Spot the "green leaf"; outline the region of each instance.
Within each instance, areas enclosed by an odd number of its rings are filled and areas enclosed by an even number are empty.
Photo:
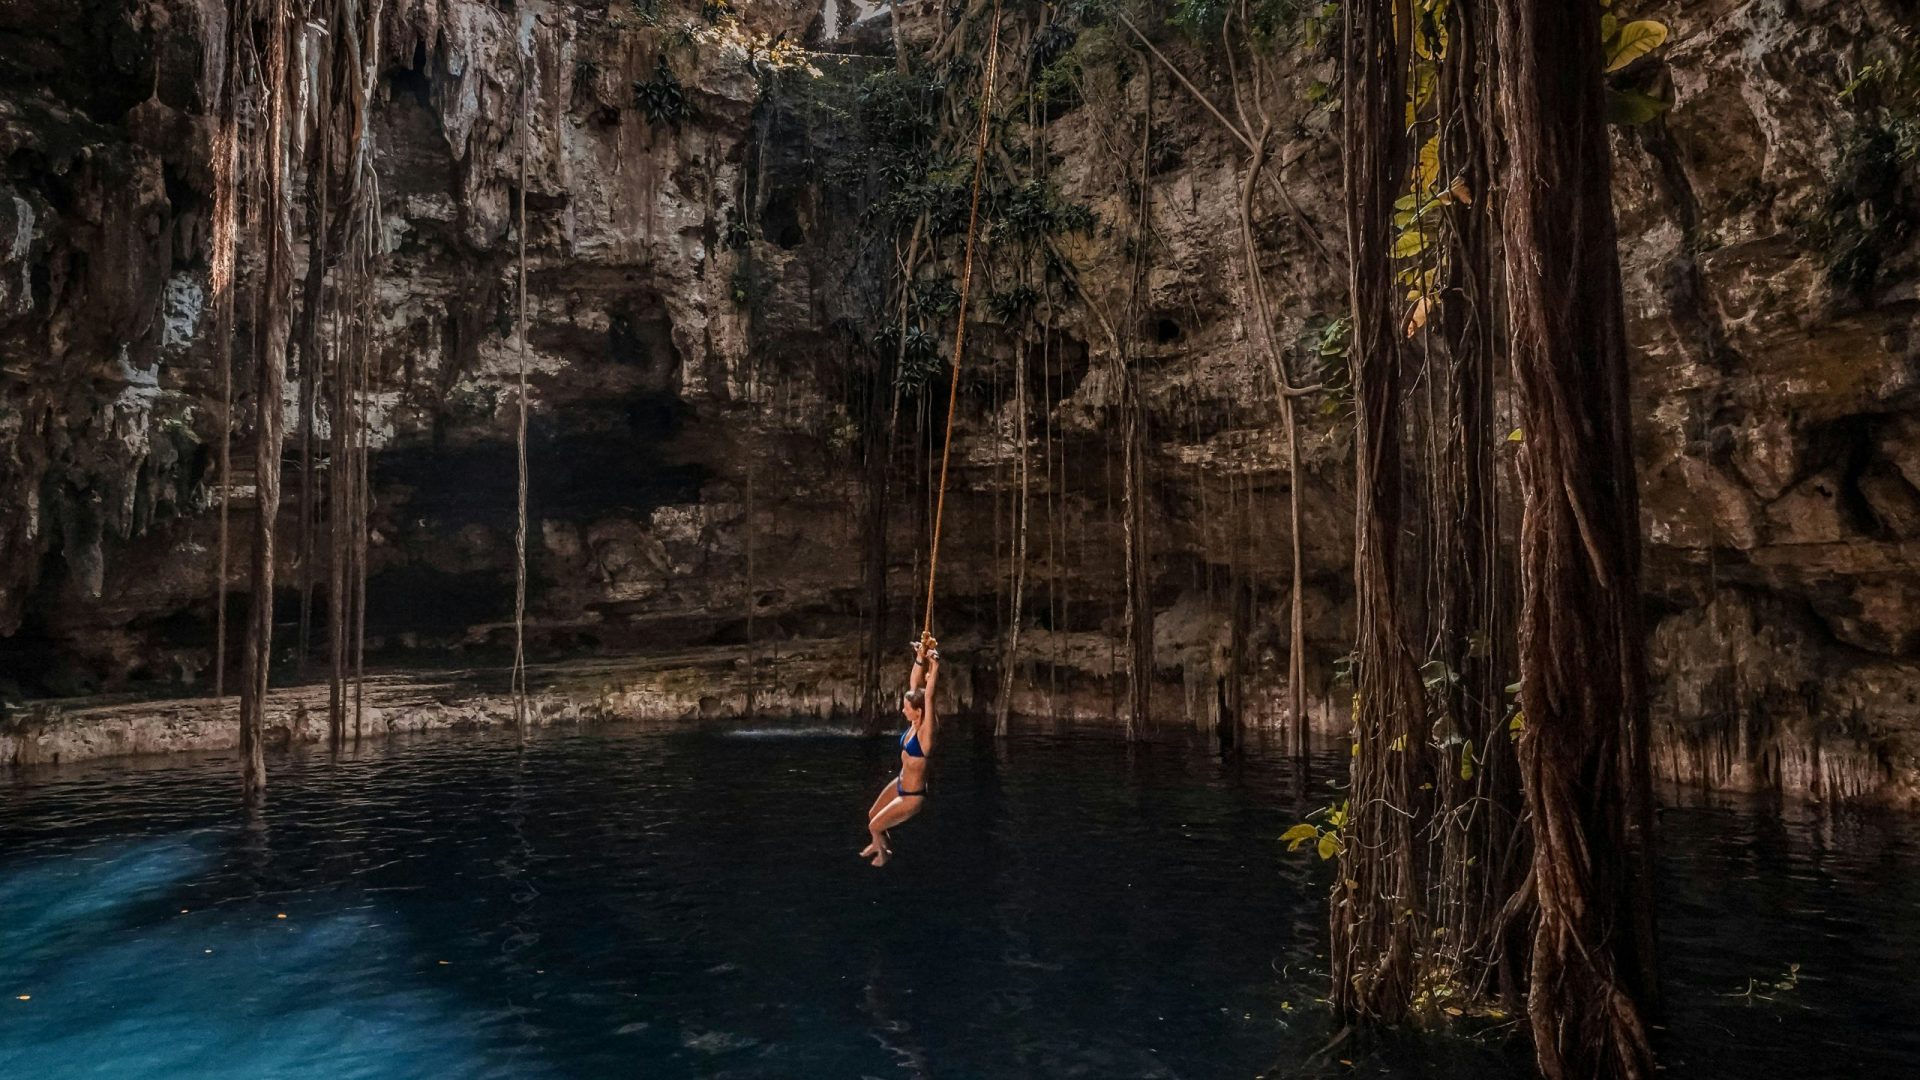
[[[1404,230],[1396,241],[1391,255],[1395,258],[1411,258],[1419,255],[1426,247],[1426,235],[1422,229],[1415,227]]]
[[[1523,442],[1523,433],[1521,428],[1515,428],[1508,435],[1506,441],[1516,443]]]
[[[1339,841],[1336,835],[1330,832],[1321,834],[1317,847],[1317,851],[1322,861],[1332,859],[1339,851]]]
[[[1517,734],[1525,729],[1526,723],[1524,713],[1520,711],[1516,710],[1508,723],[1508,732]]]
[[[1606,121],[1610,124],[1629,127],[1642,125],[1656,118],[1671,107],[1668,103],[1656,97],[1637,91],[1608,88],[1606,95]]]
[[[1463,745],[1459,775],[1462,780],[1472,780],[1474,773],[1473,742],[1470,740]]]
[[[1306,823],[1300,823],[1292,827],[1283,834],[1280,839],[1287,842],[1297,842],[1316,837],[1320,831],[1314,826]]]
[[[1439,180],[1440,160],[1440,135],[1435,134],[1422,144],[1416,160],[1412,178],[1412,187],[1417,191],[1424,192],[1433,187]]]
[[[1666,42],[1669,31],[1664,24],[1650,20],[1639,20],[1623,25],[1609,50],[1606,72],[1614,72],[1656,49]]]
[[[1608,12],[1601,16],[1601,36],[1603,42],[1610,42],[1618,31],[1620,25],[1617,17]]]

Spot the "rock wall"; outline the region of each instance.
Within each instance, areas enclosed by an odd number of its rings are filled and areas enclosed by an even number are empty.
[[[384,670],[498,663],[511,639],[515,198],[528,151],[533,522],[530,633],[536,657],[644,655],[675,648],[813,653],[844,671],[874,598],[863,585],[863,270],[875,257],[854,194],[826,166],[856,150],[831,118],[871,73],[891,68],[892,16],[870,4],[387,0],[375,118],[384,248],[377,325],[370,658]],[[1849,85],[1874,65],[1914,65],[1912,0],[1665,0],[1634,15],[1672,29],[1652,74],[1675,104],[1616,138],[1616,186],[1632,327],[1662,769],[1719,786],[1910,798],[1920,788],[1920,182],[1896,106]],[[1016,363],[1032,376],[1029,571],[1015,705],[1026,710],[1117,715],[1124,660],[1116,351],[1107,323],[1124,309],[1131,365],[1147,423],[1157,722],[1211,725],[1242,596],[1240,639],[1251,671],[1243,722],[1270,722],[1284,699],[1288,496],[1299,485],[1315,725],[1343,731],[1342,705],[1328,682],[1349,638],[1350,432],[1336,409],[1310,418],[1297,476],[1283,469],[1235,228],[1243,152],[1165,70],[1109,24],[1082,27],[1063,12],[1009,17],[1009,56],[1031,59],[1049,18],[1072,33],[1076,92],[1045,103],[1044,170],[1098,225],[1059,240],[1079,301],[1051,311],[1041,344],[987,321],[974,326],[955,438],[956,473],[943,555],[942,628],[975,641],[971,662],[988,686],[1005,621],[1019,451],[1011,398]],[[203,693],[211,660],[218,383],[204,312],[212,173],[208,161],[226,7],[214,0],[13,3],[0,13],[0,697]],[[1297,365],[1316,363],[1312,338],[1344,307],[1337,125],[1322,87],[1338,81],[1326,50],[1291,44],[1274,64],[1277,184],[1255,202],[1262,263]],[[906,639],[925,545],[927,392],[903,397],[893,448],[886,640]],[[1151,115],[1146,271],[1132,310],[1128,223],[1139,192],[1126,184],[1141,117]],[[1170,60],[1226,101],[1226,71],[1204,46],[1155,32]],[[898,37],[916,49],[940,41],[960,12],[939,3],[903,5]],[[678,124],[650,120],[634,86],[672,71],[690,104]],[[279,658],[298,682],[293,586],[304,570],[285,549]],[[234,565],[244,572],[250,478],[236,475]]]

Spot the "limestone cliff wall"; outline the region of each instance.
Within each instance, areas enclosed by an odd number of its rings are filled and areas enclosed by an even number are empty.
[[[802,0],[724,5],[387,0],[376,132],[386,254],[379,283],[370,642],[382,668],[485,664],[503,653],[512,586],[515,199],[525,103],[532,296],[533,648],[547,658],[709,646],[846,652],[871,610],[862,578],[861,268],[860,207],[828,180],[832,156],[853,151],[816,108],[892,65],[893,29],[873,5]],[[1616,137],[1617,197],[1632,325],[1662,767],[1676,777],[1823,794],[1911,794],[1920,784],[1920,270],[1913,157],[1869,153],[1887,117],[1847,87],[1872,66],[1915,62],[1911,0],[1669,0],[1641,5],[1673,29],[1655,72],[1674,108]],[[1266,369],[1255,344],[1236,230],[1242,152],[1186,91],[1116,32],[1075,27],[1080,92],[1046,107],[1046,173],[1102,224],[1060,240],[1084,300],[1055,309],[1044,348],[983,321],[964,375],[942,622],[985,674],[1006,606],[1015,485],[1014,364],[1035,375],[1031,439],[1029,576],[1016,703],[1025,710],[1112,714],[1122,621],[1116,356],[1101,320],[1129,291],[1127,147],[1151,114],[1150,236],[1131,360],[1146,411],[1159,721],[1211,724],[1236,595],[1249,594],[1250,723],[1276,715],[1284,672],[1288,490],[1303,493],[1312,694],[1321,728],[1344,726],[1328,674],[1348,642],[1350,434],[1336,407],[1310,419],[1298,477],[1281,467]],[[204,688],[211,657],[218,378],[206,325],[210,127],[227,6],[212,0],[30,0],[0,9],[0,691],[10,702],[105,691],[168,694]],[[1289,48],[1267,87],[1286,121],[1273,150],[1283,182],[1256,201],[1263,268],[1305,365],[1315,329],[1344,308],[1337,127],[1320,86],[1338,81],[1324,49]],[[913,444],[925,395],[907,395],[893,470],[889,594],[902,640],[916,588],[927,459]],[[666,63],[691,105],[678,125],[650,121],[633,96]],[[1169,33],[1166,54],[1223,102],[1226,74],[1205,48]],[[900,39],[937,42],[958,10],[906,4]],[[1025,11],[1009,22],[1010,55],[1028,57],[1045,21]],[[291,645],[297,602],[284,591],[281,642]],[[251,513],[249,477],[238,476],[237,524]]]

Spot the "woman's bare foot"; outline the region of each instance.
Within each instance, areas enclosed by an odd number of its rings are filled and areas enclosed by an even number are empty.
[[[887,864],[891,855],[890,851],[882,847],[870,861],[870,865],[877,867],[881,867]]]
[[[870,864],[877,867],[885,865],[892,853],[882,837],[875,835],[864,854],[871,854]]]
[[[859,852],[859,857],[866,858],[875,855],[879,849],[879,845],[877,841],[870,841],[870,843]]]

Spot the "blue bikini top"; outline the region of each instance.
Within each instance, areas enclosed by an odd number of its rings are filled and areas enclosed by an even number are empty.
[[[901,733],[899,743],[902,749],[908,756],[922,759],[925,755],[918,739],[917,733],[910,727]]]

